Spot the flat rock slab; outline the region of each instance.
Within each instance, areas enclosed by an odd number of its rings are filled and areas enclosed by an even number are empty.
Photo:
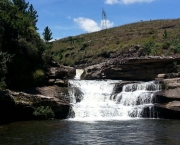
[[[168,109],[176,111],[180,111],[180,101],[174,101],[170,102],[166,104],[160,104],[156,105],[156,106]]]

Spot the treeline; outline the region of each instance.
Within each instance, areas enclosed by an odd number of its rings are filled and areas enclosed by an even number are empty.
[[[48,57],[45,50],[51,46],[47,42],[52,39],[50,29],[47,27],[49,30],[50,36],[48,40],[43,40],[37,32],[38,29],[36,25],[38,18],[37,12],[34,8],[33,5],[28,3],[23,0],[0,0],[0,89],[4,89],[6,87],[15,87],[36,86],[42,84],[44,79],[44,70],[49,57]]]

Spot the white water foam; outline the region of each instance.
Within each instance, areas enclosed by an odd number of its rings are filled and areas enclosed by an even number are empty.
[[[82,74],[84,71],[83,69],[76,69],[76,75],[74,79],[76,80],[80,80],[80,78]]]
[[[73,120],[83,121],[104,120],[121,120],[134,119],[141,118],[142,116],[143,110],[145,107],[149,107],[151,111],[152,109],[153,104],[152,102],[154,97],[154,93],[160,90],[160,85],[155,83],[156,82],[151,82],[131,84],[124,85],[123,88],[122,92],[112,95],[115,85],[122,81],[116,80],[69,80],[69,82],[72,87],[72,88],[76,88],[76,91],[72,91],[70,92],[72,99],[71,98],[72,109],[74,112]],[[150,118],[154,116],[152,112],[150,116]],[[80,92],[78,95],[77,91],[77,89],[79,93]]]
[[[83,93],[83,97],[81,101],[79,102],[75,102],[75,97],[77,97],[78,96],[73,96],[74,98],[72,102],[72,106],[73,110],[75,113],[75,118],[73,119],[80,120],[104,120],[108,119],[113,116],[116,117],[120,116],[118,114],[117,116],[118,110],[116,109],[118,109],[117,105],[114,101],[110,100],[111,92],[112,94],[115,83],[121,82],[119,81],[108,80],[104,81],[84,80],[70,80],[69,83],[73,85],[76,88],[80,89]]]

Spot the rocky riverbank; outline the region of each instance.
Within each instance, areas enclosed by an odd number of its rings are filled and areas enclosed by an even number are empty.
[[[47,79],[47,82],[45,87],[22,89],[24,90],[18,91],[8,90],[0,91],[0,124],[16,121],[36,119],[37,118],[33,113],[37,108],[43,106],[47,106],[51,108],[55,116],[54,117],[59,119],[63,119],[67,118],[70,108],[71,110],[70,104],[70,100],[68,84],[68,79],[72,79],[76,76],[76,72],[75,68],[70,67],[66,66],[62,66],[57,63],[53,61],[52,61],[48,68],[47,69],[46,75]]]
[[[172,73],[168,74],[159,74],[156,79],[158,81],[162,84],[162,90],[157,94],[156,98],[160,100],[159,101],[156,105],[155,103],[155,109],[158,113],[158,117],[162,118],[173,119],[180,119],[180,78],[179,73]]]
[[[49,106],[53,111],[55,115],[55,118],[62,118],[60,119],[67,118],[70,107],[68,98],[62,89],[54,86],[55,87],[46,87],[40,88],[33,91],[40,91],[35,93],[37,94],[30,94],[23,92],[17,92],[10,90],[1,91],[0,94],[0,124],[15,121],[36,119],[36,115],[35,117],[33,114],[37,107],[44,106]]]
[[[110,60],[106,62],[95,65],[90,66],[84,69],[84,73],[82,74],[81,79],[93,80],[98,79],[116,79],[127,80],[116,85],[118,91],[122,91],[123,85],[130,83],[135,83],[139,81],[150,81],[155,80],[162,85],[162,90],[156,94],[156,103],[154,108],[160,118],[165,118],[180,119],[180,79],[179,70],[180,58],[168,57],[146,57],[140,58],[132,57],[134,58],[119,59],[121,60],[116,59]],[[14,121],[35,119],[35,116],[33,114],[37,107],[42,106],[48,106],[52,109],[55,114],[55,118],[59,118],[63,119],[68,117],[68,114],[71,109],[70,102],[70,98],[69,89],[71,89],[68,84],[68,79],[73,79],[76,74],[75,68],[70,67],[66,66],[62,66],[52,61],[52,64],[48,67],[47,71],[47,75],[48,81],[47,86],[32,89],[28,89],[18,92],[10,90],[0,91],[0,124],[9,122]]]

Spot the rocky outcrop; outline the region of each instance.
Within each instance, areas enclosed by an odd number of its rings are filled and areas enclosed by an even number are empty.
[[[51,61],[51,62],[48,68],[47,69],[48,84],[51,85],[57,85],[61,87],[67,87],[68,85],[67,79],[73,79],[75,77],[76,73],[76,69],[72,67],[68,66],[64,66],[60,65],[54,61]]]
[[[131,80],[140,80],[145,81],[154,80],[158,74],[165,73],[171,73],[175,71],[175,66],[180,62],[180,58],[166,57],[132,57],[134,58],[117,59],[113,59],[106,62],[95,65],[94,65],[87,67],[81,77],[83,79],[112,79]]]
[[[72,79],[74,78],[76,74],[76,70],[72,67],[59,65],[59,64],[52,60],[51,60],[48,65],[46,72],[46,76],[48,80],[46,84],[44,85],[48,85],[46,87],[26,89],[21,90],[20,92],[16,92],[11,90],[0,91],[0,124],[2,123],[6,123],[14,121],[25,120],[29,120],[34,118],[33,112],[34,112],[37,107],[44,106],[49,106],[53,111],[55,115],[55,118],[66,118],[68,115],[71,108],[69,103],[70,101],[69,93],[68,89],[68,79]]]
[[[178,73],[169,73],[167,74],[161,74],[157,75],[157,76],[156,80],[160,81],[161,85],[162,83],[162,88],[161,92],[158,93],[156,97],[157,98],[155,106],[155,109],[157,113],[159,118],[177,119],[180,119],[180,77]]]
[[[155,109],[157,113],[159,118],[174,119],[180,119],[180,101],[173,101],[171,102],[170,102],[162,104],[157,104],[155,105]]]
[[[171,79],[164,79],[163,82],[164,86],[164,90],[162,95],[167,97],[168,98],[175,98],[180,99],[180,78],[173,78]]]
[[[52,87],[47,87],[37,88],[35,92],[37,92],[35,94],[31,94],[23,92],[15,92],[10,90],[2,91],[0,93],[0,124],[14,121],[27,120],[34,119],[34,117],[33,113],[35,109],[36,108],[40,106],[49,106],[53,110],[55,114],[55,118],[64,119],[62,118],[67,118],[70,108],[71,108],[69,102],[70,102],[67,88],[63,88],[56,86],[50,86]]]

